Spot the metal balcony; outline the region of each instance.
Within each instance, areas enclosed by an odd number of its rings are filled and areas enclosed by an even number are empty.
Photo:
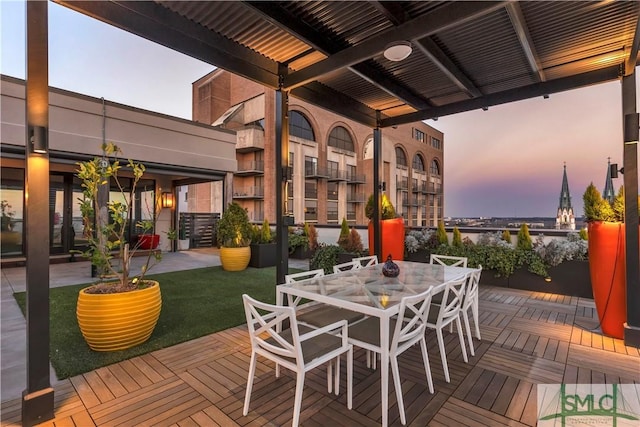
[[[255,186],[250,187],[234,188],[233,193],[233,199],[264,199],[264,192],[263,188]]]
[[[264,162],[260,161],[251,161],[247,162],[239,163],[237,172],[234,174],[237,176],[241,176],[264,175]]]

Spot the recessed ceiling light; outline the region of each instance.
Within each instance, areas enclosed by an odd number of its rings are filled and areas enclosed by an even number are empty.
[[[407,58],[412,52],[411,43],[407,41],[400,41],[389,44],[384,51],[384,55],[388,60],[396,62],[401,61]]]

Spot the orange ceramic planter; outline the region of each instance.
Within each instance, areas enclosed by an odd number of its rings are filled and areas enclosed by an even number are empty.
[[[395,218],[393,219],[383,220],[380,222],[381,226],[382,242],[382,252],[380,255],[383,262],[387,257],[390,253],[393,260],[403,260],[404,256],[404,235],[405,231],[403,218]],[[370,221],[368,225],[369,253],[371,255],[375,255],[373,229],[373,223]]]
[[[220,257],[222,268],[226,271],[241,271],[247,268],[251,257],[251,251],[249,246],[245,247],[233,248],[220,247]]]
[[[90,348],[95,351],[112,351],[123,350],[140,344],[148,340],[155,327],[159,317],[162,303],[159,282],[151,281],[153,285],[146,288],[129,292],[109,294],[87,294],[84,288],[80,291],[77,304],[77,318],[80,329]]]
[[[588,243],[589,265],[594,299],[603,334],[623,340],[624,334],[624,324],[626,320],[625,244],[625,228],[623,223],[616,223],[599,221],[588,223]]]

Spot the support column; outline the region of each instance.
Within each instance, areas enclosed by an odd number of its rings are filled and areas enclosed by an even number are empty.
[[[636,106],[637,99],[636,94],[636,81],[635,72],[622,77],[622,96],[624,127],[623,162],[624,170],[625,222],[626,274],[626,285],[627,321],[625,325],[624,338],[626,345],[640,348],[640,311],[637,306],[640,302],[640,261],[639,238],[638,199],[638,154],[639,124]]]
[[[382,135],[380,127],[375,127],[373,135],[373,179],[374,185],[373,194],[374,204],[373,223],[374,249],[375,253],[378,257],[379,262],[385,261],[381,252],[382,246],[381,225],[380,221],[381,217],[381,196],[382,184],[380,179],[382,150]],[[370,246],[373,242],[369,242]]]
[[[50,345],[49,324],[49,251],[50,244],[49,229],[50,220],[49,203],[49,182],[48,127],[49,105],[48,76],[48,2],[26,2],[26,137],[25,144],[26,166],[25,197],[26,306],[27,336],[27,387],[22,396],[22,426],[32,426],[54,418],[54,392],[50,385],[49,350]]]
[[[277,253],[276,276],[277,284],[282,284],[285,280],[285,276],[288,272],[288,226],[293,224],[293,218],[287,215],[286,202],[287,204],[287,179],[290,174],[289,169],[289,147],[288,96],[288,92],[280,89],[275,92],[275,147],[276,193],[276,216],[277,220],[276,229],[277,236],[276,247]]]

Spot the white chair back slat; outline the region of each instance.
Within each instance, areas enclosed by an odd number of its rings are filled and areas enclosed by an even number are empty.
[[[333,271],[334,273],[338,273],[344,271],[352,270],[361,268],[362,264],[358,261],[352,260],[352,261],[335,265],[333,267]]]
[[[353,261],[355,261],[359,262],[362,267],[367,267],[373,265],[378,264],[378,259],[376,255],[372,255],[370,256],[358,257],[353,259]]]
[[[468,258],[464,257],[450,256],[445,255],[431,254],[430,257],[430,264],[436,264],[448,266],[452,266],[467,267]]]

